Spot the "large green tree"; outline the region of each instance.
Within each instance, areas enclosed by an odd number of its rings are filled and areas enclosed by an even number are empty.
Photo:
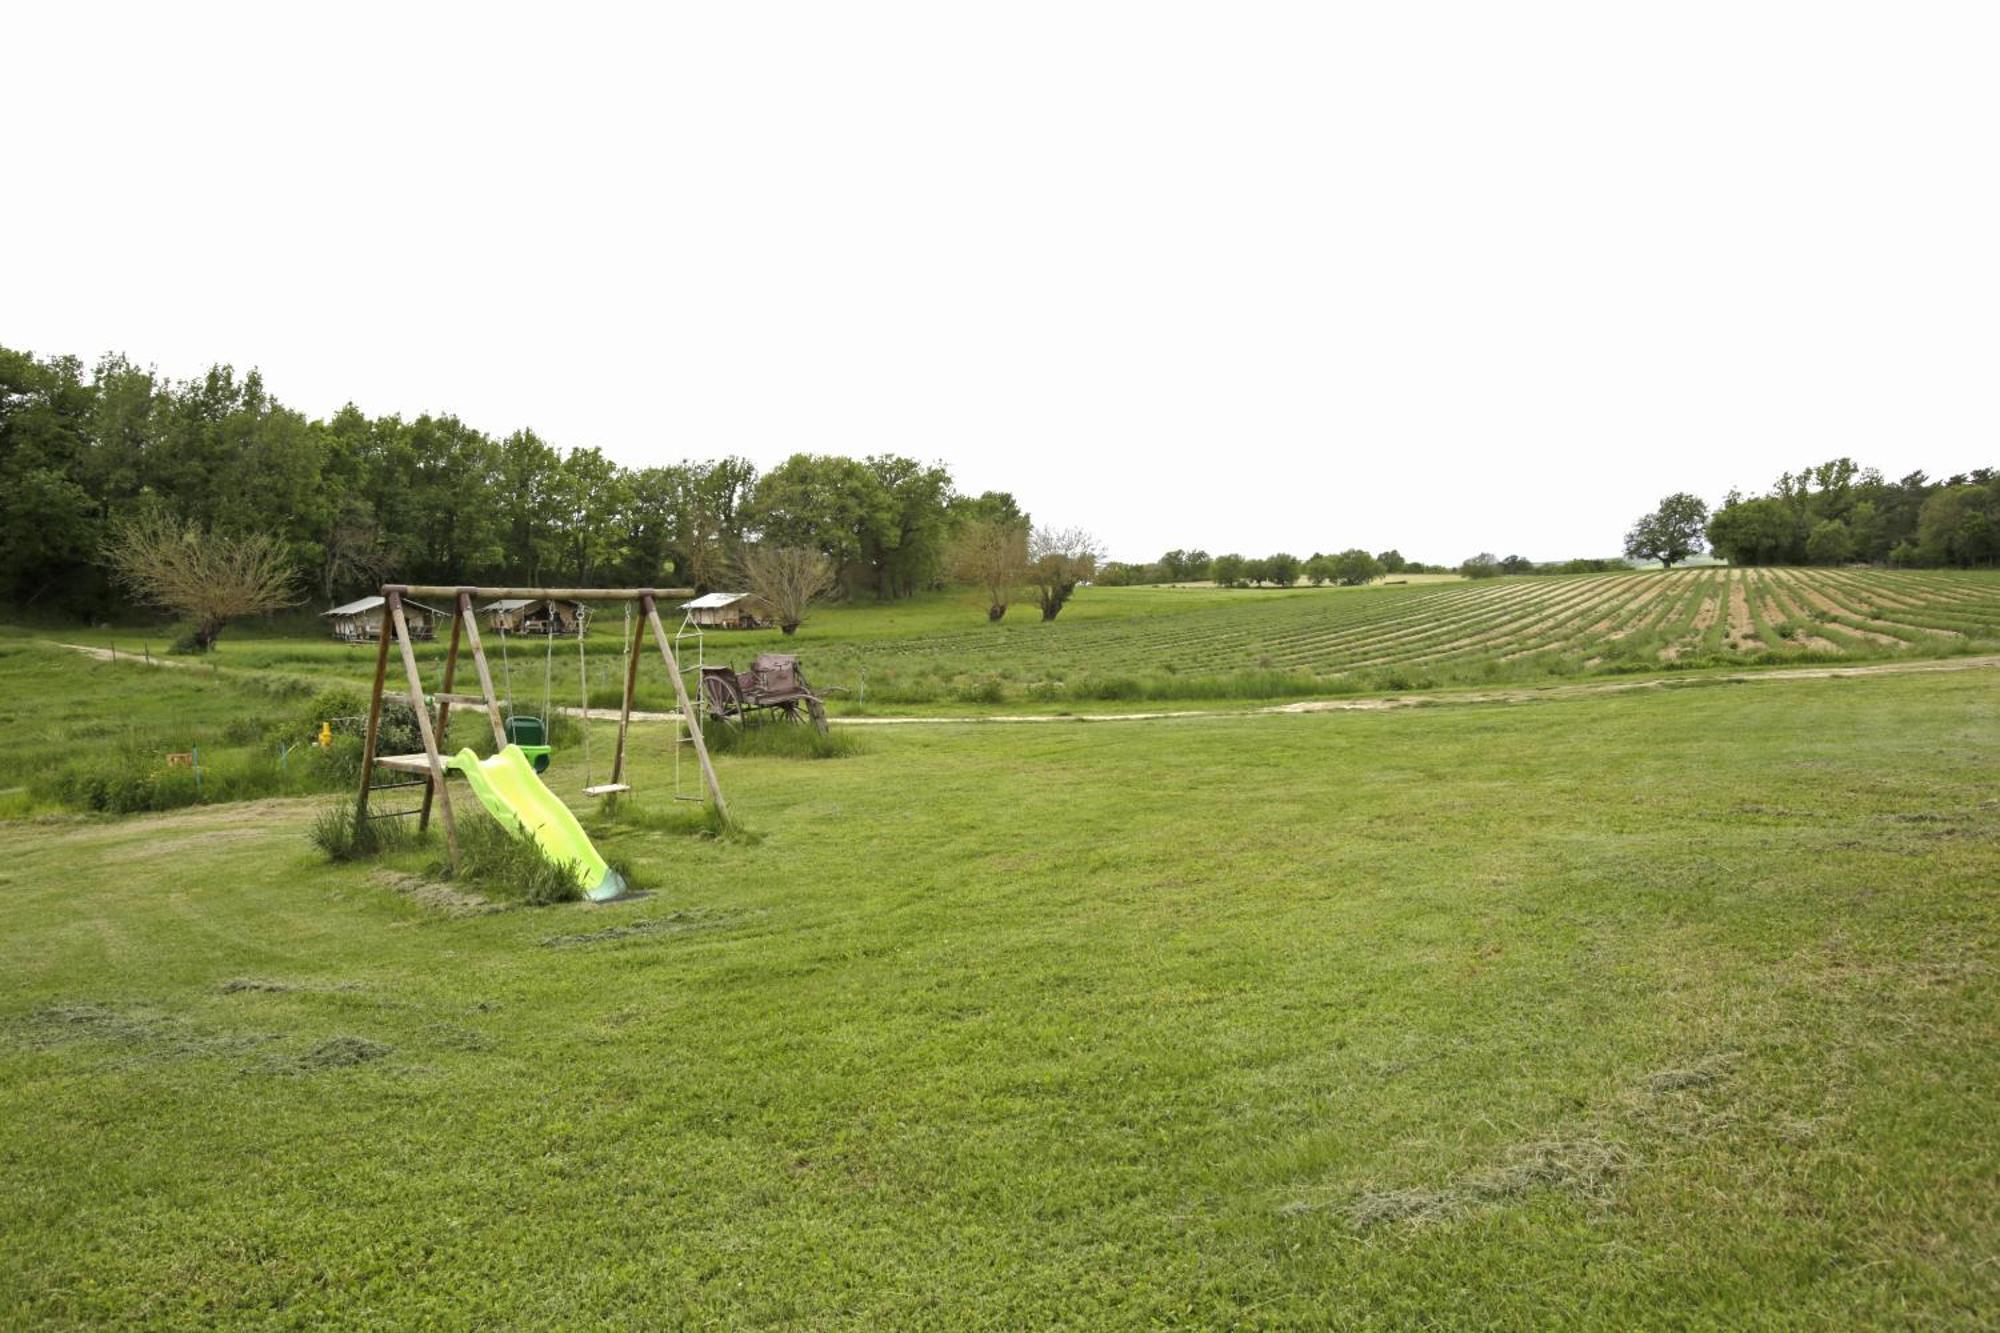
[[[845,578],[862,572],[878,534],[896,524],[896,506],[876,470],[859,460],[839,456],[798,453],[763,476],[756,485],[749,522],[761,540],[782,547],[806,547],[820,551],[833,560]]]
[[[1656,561],[1668,569],[1701,551],[1708,517],[1707,503],[1691,493],[1677,492],[1664,498],[1654,510],[1640,518],[1626,534],[1624,553],[1633,560]]]
[[[1383,566],[1379,558],[1360,548],[1350,548],[1330,558],[1331,573],[1339,583],[1350,586],[1364,585],[1382,576]]]
[[[1728,503],[1710,519],[1705,533],[1716,554],[1737,565],[1764,565],[1797,563],[1803,559],[1805,534],[1800,513],[1794,505],[1776,496]]]

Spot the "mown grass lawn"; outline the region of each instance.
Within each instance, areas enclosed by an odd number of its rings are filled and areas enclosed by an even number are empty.
[[[461,914],[408,892],[425,852],[388,866],[324,866],[305,847],[311,801],[268,802],[121,820],[0,824],[0,1322],[862,1325],[1716,1326],[1977,1325],[2000,1306],[2000,986],[1995,986],[2000,680],[1971,670],[1951,675],[1718,686],[1503,707],[1080,726],[877,730],[854,757],[820,762],[725,757],[722,778],[754,841],[716,842],[622,825],[603,836],[656,890],[624,905]],[[639,740],[644,803],[667,809],[664,730]]]

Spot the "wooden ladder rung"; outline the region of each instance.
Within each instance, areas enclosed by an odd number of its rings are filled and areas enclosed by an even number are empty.
[[[487,705],[484,695],[453,692],[436,692],[429,696],[434,700],[457,705],[466,705],[483,708]]]
[[[427,755],[423,753],[397,755],[377,755],[375,761],[378,766],[401,772],[408,772],[427,775],[431,773],[430,761]]]
[[[610,783],[590,786],[583,789],[583,795],[594,797],[628,792],[632,790],[631,784],[620,783]]]

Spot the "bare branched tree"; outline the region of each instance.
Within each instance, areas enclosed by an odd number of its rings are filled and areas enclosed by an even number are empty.
[[[954,578],[985,589],[989,597],[989,620],[996,622],[1004,618],[1014,591],[1028,582],[1028,526],[1025,520],[982,519],[968,522],[955,539],[949,551],[949,569]]]
[[[1092,578],[1104,551],[1096,539],[1080,528],[1056,529],[1036,528],[1031,539],[1029,580],[1036,589],[1044,622],[1054,620],[1079,583]]]
[[[787,636],[793,634],[804,621],[808,607],[831,590],[835,582],[834,562],[820,551],[809,548],[760,544],[746,547],[737,561],[749,592],[765,606]]]
[[[116,580],[138,600],[185,615],[194,622],[193,635],[198,651],[209,651],[230,619],[276,610],[297,603],[293,588],[294,571],[282,543],[269,532],[232,537],[212,533],[155,511],[116,524],[107,542],[104,556]]]

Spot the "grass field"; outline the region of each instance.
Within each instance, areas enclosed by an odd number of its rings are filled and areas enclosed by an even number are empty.
[[[816,683],[843,687],[836,710],[1068,705],[1129,701],[1202,701],[1539,682],[1595,675],[1982,653],[2000,650],[2000,572],[1703,568],[1667,572],[1459,581],[1349,589],[1088,588],[1052,623],[1041,623],[1032,605],[1017,606],[998,626],[985,623],[982,603],[961,593],[821,608],[794,639],[771,632],[710,634],[707,655],[743,666],[757,651],[796,651]],[[364,681],[373,664],[372,648],[326,642],[317,626],[293,624],[276,633],[248,629],[225,640],[220,659],[226,666]],[[581,693],[574,643],[560,644],[551,664],[541,643],[514,642],[506,660],[518,694],[538,705],[546,683],[553,702],[575,704]],[[599,704],[616,702],[622,624],[615,613],[600,619],[586,658],[592,696]],[[130,629],[70,636],[132,650],[150,642]],[[671,706],[663,681],[647,680],[641,702],[650,709]],[[424,659],[435,662],[443,648],[429,645]]]
[[[725,754],[719,762],[745,837],[697,837],[670,802],[664,728],[637,732],[638,802],[595,834],[655,889],[622,905],[497,910],[422,876],[436,848],[330,867],[306,847],[311,797],[119,819],[62,817],[0,823],[0,1320],[9,1325],[434,1323],[440,1325],[1795,1327],[1981,1325],[2000,1304],[2000,986],[1996,986],[2000,684],[1979,669],[1936,675],[1690,686],[1527,705],[1078,726],[869,729],[848,757],[813,763]],[[1944,618],[1973,627],[1990,582],[1886,583],[1815,635]],[[80,690],[183,689],[164,672],[104,663]],[[1656,580],[1689,626],[1725,585]],[[1276,616],[1369,601],[1367,592],[1259,599]],[[1578,601],[1547,612],[1584,633],[1611,613]],[[572,798],[582,778],[566,753],[550,776]],[[1079,615],[1065,641],[1105,633]]]

